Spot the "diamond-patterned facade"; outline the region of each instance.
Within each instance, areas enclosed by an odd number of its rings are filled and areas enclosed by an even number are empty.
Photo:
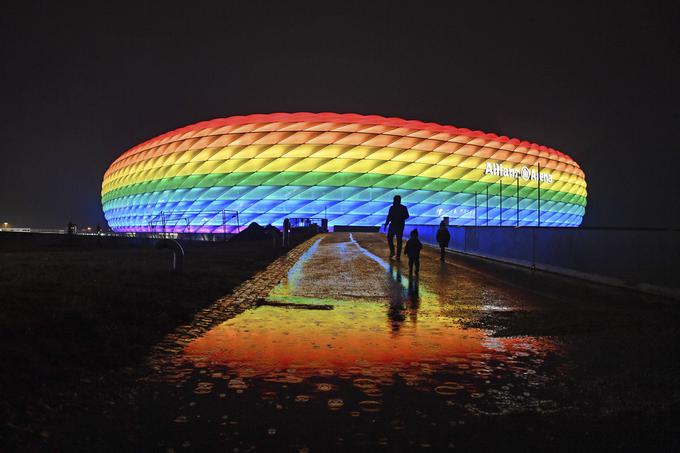
[[[162,135],[132,148],[116,159],[105,174],[102,186],[102,202],[106,219],[115,231],[225,232],[253,222],[280,226],[285,218],[328,218],[330,225],[381,225],[394,195],[401,195],[411,214],[410,225],[436,225],[447,215],[452,225],[538,225],[545,226],[579,226],[585,211],[587,191],[584,172],[570,157],[551,148],[506,137],[442,125],[375,116],[326,113],[281,113],[231,117],[198,123]],[[487,164],[498,164],[522,176],[522,170],[542,177],[526,178],[490,172]]]

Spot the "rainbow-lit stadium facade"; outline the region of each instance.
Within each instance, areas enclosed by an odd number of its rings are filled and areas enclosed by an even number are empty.
[[[104,175],[102,190],[103,211],[110,227],[117,232],[157,231],[195,233],[231,232],[252,222],[280,226],[285,218],[327,218],[330,225],[377,226],[383,223],[394,195],[400,195],[410,211],[409,225],[437,225],[445,215],[453,225],[528,226],[580,226],[585,210],[587,192],[584,172],[569,156],[551,148],[494,134],[425,122],[352,114],[318,113],[277,113],[230,117],[198,123],[166,133],[130,149],[117,158]]]

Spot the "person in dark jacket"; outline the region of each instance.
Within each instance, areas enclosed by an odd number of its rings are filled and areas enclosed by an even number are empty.
[[[413,272],[413,268],[415,265],[415,272],[417,276],[419,273],[419,255],[422,248],[422,244],[418,238],[418,233],[417,229],[413,229],[410,234],[410,238],[407,242],[404,248],[404,253],[408,256],[409,274],[411,275]]]
[[[388,243],[390,251],[390,258],[394,257],[395,253],[394,240],[395,234],[397,238],[396,258],[400,260],[403,232],[405,225],[405,220],[409,218],[409,214],[406,206],[402,205],[400,196],[396,195],[393,200],[393,204],[390,208],[388,214],[384,227],[387,231],[388,239]]]
[[[436,239],[440,247],[440,251],[441,255],[440,260],[445,262],[445,250],[448,246],[450,241],[450,234],[447,226],[445,221],[441,221],[439,228],[436,235]]]

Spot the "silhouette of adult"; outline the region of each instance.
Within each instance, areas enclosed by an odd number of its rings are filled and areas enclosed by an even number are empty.
[[[387,229],[388,243],[390,251],[390,258],[394,257],[395,253],[394,238],[396,234],[397,240],[396,258],[400,259],[402,247],[402,238],[405,224],[405,220],[409,218],[409,214],[406,206],[402,205],[400,196],[396,195],[393,200],[393,204],[390,208],[388,214],[384,227]]]

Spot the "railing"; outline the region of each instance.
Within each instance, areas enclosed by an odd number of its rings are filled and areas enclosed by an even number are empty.
[[[228,223],[231,219],[236,219],[236,232],[240,231],[241,227],[238,211],[226,210],[202,211],[192,210],[187,210],[176,213],[160,211],[158,214],[152,216],[148,222],[149,233],[160,235],[168,238],[170,234],[185,233],[195,233],[200,232],[209,222],[217,217],[221,218],[221,223],[213,230],[213,234],[218,233],[220,228],[222,228],[225,239],[229,236]],[[196,218],[196,215],[200,215],[203,219],[201,224],[197,225],[191,223],[191,219]],[[196,214],[192,218],[191,214]]]
[[[635,289],[639,291],[669,296],[680,300],[680,284],[676,274],[680,264],[680,255],[674,252],[680,249],[680,228],[668,228],[582,227],[576,228],[544,227],[502,228],[498,227],[450,226],[449,230],[451,238],[449,248],[457,252],[538,270],[542,270],[607,284]],[[437,225],[417,226],[421,242],[437,246]]]
[[[501,162],[488,159],[483,177],[473,185],[486,184],[483,189],[469,192],[471,204],[461,206],[461,210],[465,211],[464,215],[449,216],[451,225],[466,226],[505,226],[509,227],[530,226],[550,226],[556,223],[546,219],[546,213],[553,213],[549,201],[547,211],[543,203],[546,190],[551,191],[550,187],[546,188],[545,184],[553,184],[552,172],[546,172],[540,161],[531,166],[513,167],[504,167]],[[488,176],[497,177],[496,182],[487,183]],[[555,203],[569,203],[557,199]],[[530,218],[526,218],[526,213],[530,213]],[[489,215],[498,209],[497,214]]]

